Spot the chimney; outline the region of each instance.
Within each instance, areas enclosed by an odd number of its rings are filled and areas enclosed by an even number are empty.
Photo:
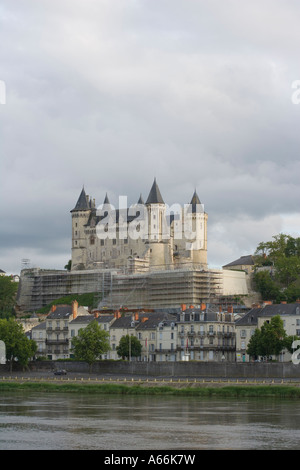
[[[99,314],[99,312],[94,312],[94,318],[98,318]]]
[[[57,306],[56,305],[52,305],[51,310],[51,312],[54,312],[56,310]]]
[[[233,307],[231,304],[229,307],[228,305],[227,312],[229,313],[233,313]]]
[[[142,322],[146,322],[148,319],[148,317],[143,317],[142,320]]]
[[[201,303],[201,311],[205,310],[206,308],[206,304],[205,303]]]
[[[139,314],[137,313],[135,313],[135,321],[138,321],[139,319]]]
[[[78,303],[75,299],[72,303],[72,310],[73,320],[76,319],[78,312]]]
[[[183,312],[184,311],[186,310],[186,304],[181,304],[181,308]]]

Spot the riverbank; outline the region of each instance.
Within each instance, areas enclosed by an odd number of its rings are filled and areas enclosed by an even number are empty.
[[[203,397],[267,397],[290,398],[300,399],[300,387],[296,385],[276,385],[272,384],[264,385],[245,384],[227,385],[223,385],[219,383],[209,385],[196,383],[187,385],[175,383],[166,385],[160,383],[154,384],[150,384],[146,382],[128,384],[106,383],[90,383],[86,382],[77,383],[65,381],[50,382],[21,380],[12,380],[0,382],[0,391],[24,391],[72,393],[91,394],[99,394],[146,395],[194,396]]]

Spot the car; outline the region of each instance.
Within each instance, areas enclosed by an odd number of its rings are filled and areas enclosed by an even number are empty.
[[[60,369],[55,371],[54,370],[54,375],[67,375],[67,374],[66,370],[62,369]]]

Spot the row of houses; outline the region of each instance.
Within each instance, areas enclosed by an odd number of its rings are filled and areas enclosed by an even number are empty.
[[[110,343],[110,350],[101,358],[116,360],[120,359],[117,353],[117,347],[122,337],[126,335],[137,337],[142,346],[141,356],[130,360],[153,361],[184,361],[188,360],[205,361],[249,361],[250,359],[246,352],[249,341],[256,328],[260,328],[264,321],[270,321],[273,315],[281,314],[288,335],[300,336],[300,303],[291,304],[267,305],[251,309],[246,313],[238,316],[234,315],[232,307],[216,311],[203,304],[198,307],[182,305],[179,309],[120,311],[96,311],[91,314],[86,308],[80,307],[75,300],[71,306],[63,305],[53,306],[45,321],[32,328],[30,332],[31,338],[36,341],[38,348],[37,356],[45,356],[52,360],[72,358],[72,338],[77,335],[81,328],[85,328],[91,321],[96,320],[103,329],[109,333]],[[290,353],[284,352],[278,360],[290,361]]]

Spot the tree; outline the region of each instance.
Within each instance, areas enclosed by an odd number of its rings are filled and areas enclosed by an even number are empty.
[[[273,237],[273,241],[261,242],[258,246],[255,253],[256,257],[256,265],[259,266],[273,265],[273,274],[266,272],[257,272],[254,277],[257,290],[262,294],[263,298],[278,302],[282,300],[295,301],[298,296],[299,291],[300,273],[300,238],[294,238],[290,235],[280,234]]]
[[[11,276],[0,276],[0,318],[7,318],[12,315],[12,312],[15,302],[16,295],[18,287],[18,284],[12,280]]]
[[[92,370],[92,366],[101,355],[105,353],[110,349],[109,340],[109,333],[103,330],[96,320],[94,320],[85,328],[80,329],[77,336],[73,337],[72,342],[72,349],[74,353],[75,359],[84,361],[88,363],[91,371]]]
[[[287,347],[288,342],[286,333],[284,329],[283,322],[279,314],[271,318],[270,322],[265,321],[260,330],[256,329],[248,344],[247,353],[252,357],[264,356],[279,355],[284,348]]]
[[[12,371],[12,366],[14,361],[17,360],[23,367],[23,368],[27,366],[29,359],[33,357],[37,349],[35,341],[28,339],[26,335],[22,326],[13,319],[11,318],[9,319],[0,319],[0,340],[4,341],[6,348],[6,358],[10,363],[10,371]]]
[[[68,271],[71,271],[72,264],[72,260],[67,261],[69,262],[63,267]]]
[[[127,335],[122,337],[116,349],[118,356],[123,358],[137,357],[141,355],[142,346],[140,342],[135,336],[131,335],[131,336]]]
[[[256,289],[261,293],[263,299],[268,300],[272,300],[277,301],[284,300],[284,296],[281,290],[279,285],[273,280],[268,271],[259,271],[254,274],[254,281]]]

